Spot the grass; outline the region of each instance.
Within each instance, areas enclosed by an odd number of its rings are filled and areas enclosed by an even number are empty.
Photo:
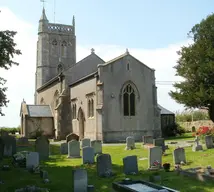
[[[124,151],[125,145],[109,146],[103,146],[103,153],[109,153],[112,158],[113,167],[113,171],[116,172],[116,176],[109,178],[99,178],[96,173],[96,169],[95,165],[89,166],[82,166],[82,159],[67,159],[65,155],[59,155],[59,145],[51,145],[51,155],[49,160],[45,162],[42,162],[43,169],[48,171],[50,183],[44,184],[39,176],[30,173],[21,168],[14,168],[11,164],[9,159],[5,159],[1,164],[9,164],[11,165],[11,170],[6,172],[1,171],[1,177],[6,184],[0,185],[0,192],[14,192],[15,189],[23,187],[27,185],[34,185],[50,189],[50,191],[59,192],[65,192],[72,191],[72,170],[79,167],[86,168],[88,172],[88,179],[89,184],[94,184],[96,192],[108,192],[112,191],[111,186],[113,181],[121,180],[126,177],[123,173],[122,158],[129,155],[136,155],[140,158],[148,156],[148,151],[142,148],[141,144],[136,144],[137,149],[130,151]],[[160,173],[164,181],[162,181],[162,185],[172,188],[176,189],[182,192],[214,192],[214,183],[209,182],[205,183],[200,182],[191,178],[177,175],[175,172],[165,172],[161,171]],[[205,166],[210,165],[214,167],[214,149],[206,150],[203,152],[192,152],[191,147],[185,148],[188,164],[184,168],[194,167],[199,166]],[[136,179],[141,179],[148,180],[149,176],[152,172],[147,171],[148,164],[148,160],[138,160],[138,165],[140,171],[138,175],[128,177]],[[170,147],[167,151],[168,156],[163,156],[163,163],[168,162],[172,165],[173,159],[172,152],[174,148]]]

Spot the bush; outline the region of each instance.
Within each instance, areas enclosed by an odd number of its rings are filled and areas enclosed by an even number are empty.
[[[185,129],[178,124],[177,123],[173,123],[175,124],[168,125],[163,128],[162,129],[162,133],[164,137],[172,137],[178,135],[178,134],[181,135],[184,133],[185,133]]]
[[[8,132],[8,134],[16,134],[14,133],[19,132],[20,135],[20,127],[14,128],[12,128],[0,127],[0,133],[3,132]]]

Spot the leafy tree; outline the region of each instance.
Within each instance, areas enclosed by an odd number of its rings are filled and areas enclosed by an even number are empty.
[[[184,78],[183,82],[176,83],[173,85],[176,89],[176,91],[172,91],[168,94],[179,103],[184,104],[188,108],[204,108],[208,109],[209,115],[211,120],[214,121],[214,14],[208,15],[206,19],[203,19],[200,23],[195,25],[188,34],[188,37],[192,39],[193,43],[186,46],[181,47],[181,51],[178,51],[179,58],[175,67],[176,71],[176,75]]]
[[[13,31],[5,30],[7,31],[0,31],[0,68],[3,68],[7,70],[14,65],[18,65],[18,63],[13,61],[14,56],[16,55],[20,55],[21,53],[21,51],[20,50],[15,48],[16,47],[16,43],[14,41],[14,36],[15,36],[17,32]],[[7,106],[7,104],[9,101],[7,98],[6,93],[7,87],[5,87],[6,80],[4,78],[0,77],[0,115],[3,116],[2,107]]]

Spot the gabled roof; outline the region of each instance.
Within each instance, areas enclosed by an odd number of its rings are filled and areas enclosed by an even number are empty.
[[[167,114],[172,114],[173,116],[174,113],[170,111],[158,104],[158,106],[161,110],[161,115],[164,114],[169,115]]]
[[[82,79],[87,76],[96,72],[97,72],[97,65],[105,63],[105,61],[103,60],[98,56],[94,53],[92,52],[90,55],[81,60],[75,65],[64,72],[65,75],[68,80],[68,85],[72,85],[73,84],[79,80]]]
[[[51,111],[51,109],[49,105],[25,105],[27,106],[28,114],[29,117],[53,117],[53,115]]]

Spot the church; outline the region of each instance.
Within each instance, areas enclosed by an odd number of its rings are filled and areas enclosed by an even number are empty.
[[[155,70],[150,68],[133,56],[127,50],[121,55],[109,61],[105,61],[96,54],[94,48],[89,55],[76,63],[76,45],[75,20],[73,16],[72,25],[67,25],[51,23],[47,19],[44,7],[39,22],[37,48],[37,56],[35,80],[35,103],[30,105],[23,101],[21,105],[20,115],[21,119],[21,134],[25,136],[30,137],[38,131],[42,131],[44,135],[60,140],[65,139],[66,135],[73,133],[79,135],[80,139],[85,138],[89,138],[92,140],[101,140],[104,142],[115,142],[124,141],[127,136],[134,136],[136,141],[141,141],[143,136],[161,137],[161,110],[157,103],[157,88],[155,84]]]

